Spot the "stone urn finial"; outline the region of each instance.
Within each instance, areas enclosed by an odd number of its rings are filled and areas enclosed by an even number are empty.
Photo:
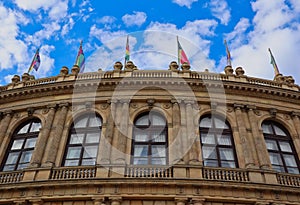
[[[181,65],[181,67],[183,71],[187,71],[190,70],[190,66],[191,67],[189,63],[185,62]]]
[[[80,70],[79,66],[77,65],[73,65],[72,70],[71,68],[71,73],[77,76]]]
[[[20,76],[16,75],[14,75],[12,79],[11,78],[12,83],[16,83],[20,82]]]
[[[243,76],[245,72],[242,67],[237,67],[235,71],[236,75],[239,76]]]
[[[22,81],[25,82],[30,80],[30,75],[28,73],[24,73],[22,76]]]
[[[126,65],[125,66],[126,70],[137,70],[137,69],[133,62],[131,61],[127,61]]]
[[[169,65],[169,70],[176,71],[177,71],[179,67],[177,63],[178,62],[172,61]]]
[[[120,61],[116,61],[118,62],[115,62],[114,66],[113,66],[115,71],[119,71],[122,70],[123,66],[123,65]]]
[[[68,75],[69,71],[69,68],[65,66],[63,66],[60,71],[60,75],[63,76],[64,76]]]
[[[228,65],[227,65],[224,70],[225,74],[228,75],[233,75],[233,71],[232,66]]]

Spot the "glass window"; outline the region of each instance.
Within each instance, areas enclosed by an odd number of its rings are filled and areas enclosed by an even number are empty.
[[[150,112],[152,113],[147,113],[140,116],[135,120],[133,132],[132,150],[132,154],[131,163],[135,165],[145,165],[149,164],[162,165],[167,165],[167,124],[165,118],[161,115],[155,112]]]
[[[290,137],[287,130],[282,126],[280,124],[273,121],[266,121],[262,123],[262,128],[266,144],[267,149],[269,154],[270,161],[274,170],[280,172],[284,172],[288,173],[299,174],[299,160],[296,153],[294,146]]]
[[[29,164],[35,147],[40,128],[41,128],[41,124],[40,120],[36,119],[33,119],[21,125],[17,128],[15,133],[13,135],[4,161],[1,167],[2,171],[13,171],[22,169],[27,168]]]
[[[102,127],[102,120],[99,116],[94,113],[90,113],[85,115],[84,115],[75,120],[70,130],[68,142],[66,148],[65,154],[63,162],[63,166],[83,166],[96,165],[96,160],[101,133]]]
[[[200,138],[202,150],[203,164],[204,166],[221,167],[226,167],[233,168],[237,167],[237,159],[236,157],[232,134],[230,127],[226,120],[222,118],[215,116],[209,115],[202,118],[199,123]]]

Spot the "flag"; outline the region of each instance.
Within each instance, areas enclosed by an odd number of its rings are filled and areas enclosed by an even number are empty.
[[[79,66],[80,70],[80,73],[83,73],[85,68],[85,59],[82,47],[82,42],[81,40],[80,45],[76,59],[75,64],[75,65]]]
[[[125,57],[125,64],[126,66],[126,62],[130,60],[130,56],[129,43],[129,37],[127,36],[126,46]]]
[[[181,64],[186,63],[190,64],[190,63],[182,47],[179,42],[178,38],[177,36],[178,51],[178,64]]]
[[[269,50],[271,59],[270,64],[272,64],[274,69],[275,76],[277,76],[279,73],[280,75],[279,70],[274,57],[272,53],[270,48],[267,50]]]
[[[40,61],[39,48],[37,49],[31,64],[28,70],[28,74],[29,73],[34,69],[37,71],[40,65],[41,59]]]
[[[230,52],[228,48],[227,42],[225,39],[224,42],[226,48],[227,62],[227,66],[231,66],[231,56]]]

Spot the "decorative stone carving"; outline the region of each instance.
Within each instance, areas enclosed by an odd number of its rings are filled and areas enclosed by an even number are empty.
[[[187,62],[184,62],[181,66],[182,70],[185,71],[189,71],[191,67]]]
[[[273,108],[272,107],[269,111],[269,112],[271,116],[271,117],[275,118],[276,117],[277,109]]]
[[[236,75],[239,76],[243,76],[245,72],[242,67],[237,67],[235,71]]]
[[[16,75],[14,75],[12,79],[11,78],[12,83],[16,83],[20,82],[20,76]]]
[[[126,70],[137,70],[137,68],[132,61],[128,61],[125,66]]]
[[[105,103],[101,104],[100,108],[103,110],[106,110],[109,106],[109,104],[108,103]]]
[[[130,106],[131,108],[136,109],[138,108],[138,104],[136,103],[131,103]]]
[[[114,66],[112,67],[114,67],[114,71],[118,71],[122,70],[123,66],[121,62],[120,61],[116,61],[118,62],[115,62]]]
[[[22,76],[22,81],[25,82],[30,80],[30,75],[28,73],[24,73]]]
[[[154,105],[155,101],[154,99],[147,99],[147,103],[149,107],[152,107]]]
[[[35,108],[30,107],[28,108],[27,109],[28,116],[32,116],[35,110],[33,109]]]
[[[172,104],[170,103],[164,103],[163,106],[164,109],[169,109],[170,108]]]
[[[229,113],[233,112],[234,108],[233,110],[233,107],[227,107],[227,112]]]
[[[63,66],[60,71],[60,75],[63,76],[64,76],[68,75],[69,71],[69,68],[65,66]]]
[[[73,65],[72,70],[71,68],[71,73],[76,76],[77,76],[80,70],[79,66],[77,65]]]
[[[92,102],[85,102],[85,108],[87,109],[91,109],[92,105]]]
[[[177,71],[179,66],[178,66],[177,62],[173,61],[169,64],[169,70],[176,71]]]
[[[226,75],[233,75],[233,71],[232,66],[229,66],[229,65],[225,67],[224,71]]]

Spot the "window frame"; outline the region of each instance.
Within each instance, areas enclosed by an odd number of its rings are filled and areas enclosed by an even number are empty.
[[[133,133],[131,151],[131,162],[130,160],[131,165],[162,165],[160,166],[168,165],[169,163],[168,138],[168,127],[166,118],[161,114],[158,112],[147,112],[138,116],[135,120],[133,126]],[[134,153],[136,145],[142,145],[147,146],[147,157],[137,156],[133,155],[136,153]],[[165,152],[165,156],[163,157],[153,157],[152,152],[153,145],[154,146],[164,146]],[[163,142],[155,142],[152,138],[151,136],[156,132],[154,131],[160,131],[160,133],[158,134],[164,133],[165,139]],[[151,123],[153,119],[153,116],[157,116],[161,117],[164,121],[166,125],[152,125]],[[142,133],[147,135],[148,140],[144,141],[138,141],[136,140],[137,132],[140,132],[141,130],[145,132]],[[136,125],[137,121],[146,116],[148,116],[148,125]],[[143,157],[146,161],[147,159],[147,164],[135,164],[135,159],[142,159]],[[152,163],[153,159],[161,159],[164,158],[165,162],[166,163],[158,164],[154,164]]]
[[[205,115],[200,118],[199,123],[199,133],[200,143],[202,154],[203,166],[208,167],[215,167],[234,168],[238,168],[238,160],[233,136],[231,127],[227,120],[219,116],[217,116],[209,114],[210,115]],[[203,147],[206,147],[215,148],[216,158],[217,159],[209,158],[205,159],[204,156]],[[233,160],[227,160],[221,159],[221,149],[230,149],[232,152],[233,156]],[[218,135],[220,136],[227,135],[225,136],[230,136],[230,141],[231,145],[221,144],[218,143]],[[202,135],[206,135],[208,134],[213,135],[214,140],[214,144],[208,144],[203,142],[203,140]],[[200,125],[202,120],[206,119],[204,118],[209,118],[211,121],[211,126],[209,127],[201,127]],[[216,125],[215,119],[217,119],[223,121],[224,123],[228,128],[218,128]],[[206,160],[210,160],[215,161],[216,165],[217,166],[213,166],[205,165],[206,161]],[[227,166],[223,166],[222,163],[234,163],[234,167]]]
[[[39,130],[42,126],[41,120],[37,118],[33,118],[24,122],[17,127],[12,136],[7,149],[5,153],[4,159],[1,164],[1,171],[16,171],[21,170],[27,168],[30,164],[31,159],[35,149],[36,143],[37,142],[40,131],[41,130],[31,132],[32,125],[35,123],[39,123],[40,125],[39,126]],[[8,158],[11,153],[18,153],[18,156],[15,163],[7,164]],[[23,153],[27,153],[25,152],[31,152],[30,160],[27,162],[21,162],[21,159],[23,155]],[[12,149],[13,147],[14,142],[18,140],[23,140],[21,147],[17,149]],[[35,139],[35,143],[33,147],[25,147],[29,139]],[[26,133],[19,133],[23,128],[28,125],[28,127]],[[4,170],[6,166],[14,166],[13,170]],[[24,167],[19,168],[20,165],[23,165]]]
[[[265,120],[261,125],[264,138],[267,151],[269,155],[270,162],[273,170],[278,172],[285,173],[290,173],[288,169],[289,168],[298,168],[298,175],[300,172],[300,163],[299,158],[297,154],[295,146],[291,137],[288,131],[284,126],[277,122],[270,120]],[[297,167],[287,166],[285,160],[284,155],[291,155],[294,157]],[[271,157],[270,153],[278,154],[280,157],[282,164],[283,165],[272,164]],[[283,151],[280,145],[280,142],[283,142],[288,143],[291,149],[291,152],[285,151]],[[267,148],[267,140],[274,141],[276,142],[277,150]],[[264,124],[265,125],[271,126],[272,132],[273,133],[265,133],[263,129]],[[279,128],[284,132],[285,136],[277,134],[276,135],[275,127]],[[273,168],[278,166],[281,170],[282,167],[285,171],[278,171],[280,170]]]
[[[99,150],[99,146],[101,138],[102,132],[103,120],[101,116],[99,114],[95,113],[87,113],[75,118],[69,130],[68,137],[63,157],[62,166],[68,167],[75,166],[94,166],[96,165],[97,157]],[[94,147],[92,146],[97,146],[96,155],[95,157],[84,157],[85,149],[87,147]],[[69,148],[77,148],[80,147],[80,153],[79,157],[75,158],[67,158]],[[94,134],[96,133],[100,134],[97,142],[91,143],[86,142],[88,134]],[[82,142],[72,144],[70,143],[72,139],[72,135],[76,135],[75,134],[83,135]],[[89,123],[92,118],[98,118],[100,121],[100,126],[89,127]],[[78,121],[85,119],[83,118],[87,118],[86,124],[85,127],[75,127],[76,122],[80,122]],[[92,165],[83,165],[84,160],[94,160],[94,164]],[[75,160],[73,161],[78,160],[78,161],[77,165],[66,165],[66,163],[69,159],[69,161]]]

